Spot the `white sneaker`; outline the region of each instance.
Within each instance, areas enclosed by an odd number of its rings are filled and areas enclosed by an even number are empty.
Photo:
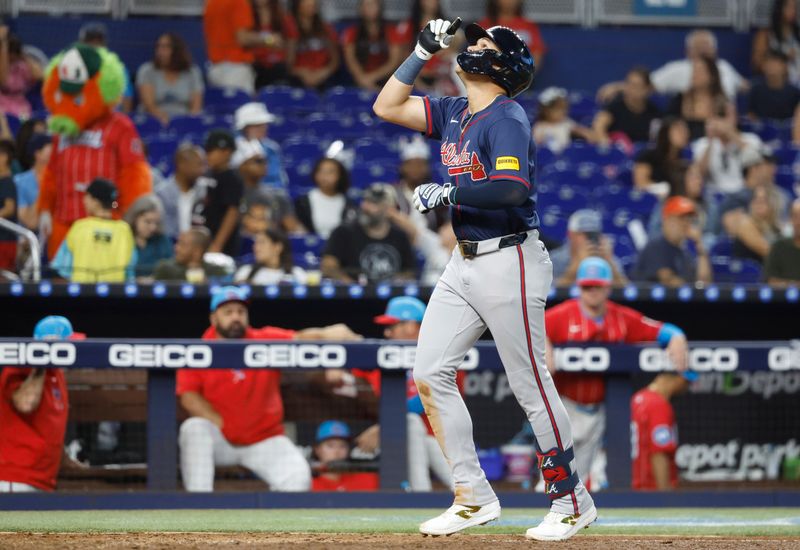
[[[421,534],[435,536],[452,534],[471,527],[487,524],[500,518],[501,508],[498,500],[484,506],[469,506],[456,504],[447,509],[444,513],[421,524],[419,530]]]
[[[581,529],[586,528],[597,519],[597,512],[596,508],[593,504],[590,509],[582,514],[576,514],[570,515],[554,512],[549,512],[538,526],[527,530],[526,534],[526,538],[540,541],[563,541],[569,539]]]

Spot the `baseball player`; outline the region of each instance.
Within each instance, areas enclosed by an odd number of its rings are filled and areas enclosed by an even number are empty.
[[[449,45],[461,21],[432,20],[420,33],[414,52],[405,60],[379,94],[373,107],[376,114],[385,120],[416,130],[441,141],[441,160],[452,180],[444,185],[429,183],[416,187],[413,200],[420,213],[449,205],[458,245],[432,295],[422,323],[413,374],[424,408],[454,476],[455,502],[447,511],[419,526],[424,535],[446,535],[500,518],[500,503],[481,469],[472,438],[472,422],[456,383],[456,370],[468,350],[487,328],[491,330],[511,386],[534,431],[539,446],[537,453],[552,507],[539,526],[527,530],[526,537],[539,540],[566,540],[595,520],[597,513],[592,499],[576,473],[570,423],[545,364],[544,304],[552,281],[552,265],[544,245],[539,241],[534,174],[535,149],[531,137],[531,127],[523,108],[512,99],[532,84],[534,63],[527,45],[510,29],[503,27],[484,28],[473,24],[465,28],[469,48],[457,56],[456,73],[465,85],[466,97],[411,97],[413,83],[428,59]]]
[[[662,373],[656,376],[652,383],[635,394],[631,401],[632,484],[632,488],[638,490],[672,490],[677,484],[677,467],[675,461],[675,454],[678,444],[674,411],[670,402],[671,398],[688,390],[688,382],[694,379],[697,373],[685,372],[681,374],[671,373]]]
[[[23,492],[54,491],[63,454],[63,444],[68,415],[68,393],[64,375],[61,369],[50,368],[4,367],[0,376],[0,461],[0,492]],[[39,321],[34,330],[34,338],[40,340],[61,340],[74,337],[72,325],[66,318],[59,316],[48,316]]]
[[[283,418],[283,404],[280,393],[280,371],[271,369],[253,369],[249,370],[221,369],[197,370],[183,369],[178,371],[176,392],[190,417],[182,423],[179,433],[182,478],[186,491],[209,492],[213,489],[215,466],[241,465],[252,471],[275,491],[305,491],[311,487],[311,473],[307,461],[289,438],[284,435]],[[353,340],[361,338],[342,324],[294,331],[274,327],[252,328],[249,324],[246,290],[227,285],[214,293],[211,302],[210,326],[203,335],[203,339],[300,340]]]
[[[610,301],[609,296],[613,279],[612,266],[600,257],[588,257],[579,264],[576,274],[576,281],[580,291],[579,297],[562,303],[548,310],[545,315],[547,364],[553,373],[556,385],[571,422],[577,469],[580,479],[588,479],[592,463],[601,450],[605,427],[605,378],[604,374],[555,372],[558,366],[554,358],[552,344],[599,342],[610,344],[657,342],[666,348],[667,353],[676,369],[684,372],[687,364],[687,340],[682,331],[674,325],[653,320],[634,310]]]

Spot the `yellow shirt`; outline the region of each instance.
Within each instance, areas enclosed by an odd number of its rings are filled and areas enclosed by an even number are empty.
[[[87,217],[77,221],[72,225],[53,262],[54,266],[62,276],[78,283],[113,282],[123,282],[132,277],[136,259],[136,251],[134,237],[128,224],[120,220],[113,220],[94,217]]]

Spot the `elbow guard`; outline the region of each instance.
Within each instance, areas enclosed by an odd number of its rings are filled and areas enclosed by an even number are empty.
[[[674,336],[685,336],[684,332],[680,328],[673,324],[669,323],[664,323],[661,328],[657,336],[657,341],[662,347],[666,347]]]

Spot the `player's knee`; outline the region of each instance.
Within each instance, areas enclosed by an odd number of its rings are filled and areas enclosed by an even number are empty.
[[[214,427],[212,423],[204,418],[196,417],[191,417],[182,423],[179,430],[179,443],[181,447],[191,444],[211,444],[212,440],[210,432],[210,427]]]
[[[272,484],[271,490],[281,492],[300,492],[310,490],[311,484],[311,471],[308,462],[298,452],[298,457],[289,465],[285,468],[282,476]]]

